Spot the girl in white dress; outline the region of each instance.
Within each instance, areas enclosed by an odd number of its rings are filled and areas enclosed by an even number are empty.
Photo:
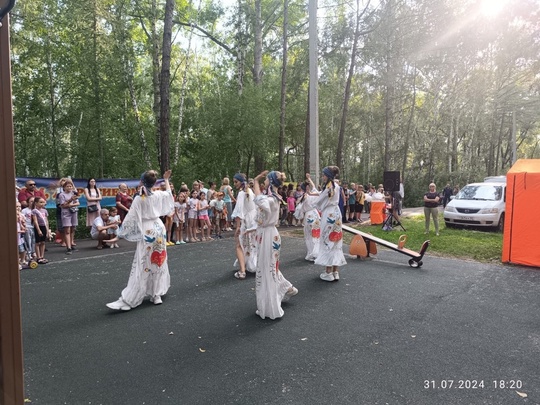
[[[304,237],[307,249],[307,254],[304,260],[313,261],[318,257],[320,237],[320,214],[315,206],[319,193],[312,181],[309,173],[306,173],[306,182],[301,184],[300,186],[304,192],[302,196],[299,200],[295,214],[298,220],[304,219]]]
[[[324,187],[317,199],[315,206],[321,211],[321,236],[319,244],[319,252],[314,264],[325,266],[325,271],[319,277],[325,281],[335,281],[339,280],[339,267],[345,265],[346,261],[342,249],[343,240],[342,223],[342,216],[338,205],[341,190],[335,179],[339,174],[339,169],[336,165],[323,168],[322,175]]]
[[[274,319],[282,317],[284,312],[281,306],[282,301],[286,301],[291,297],[297,294],[298,290],[285,278],[279,269],[279,263],[281,239],[275,224],[278,223],[281,199],[276,190],[284,182],[285,174],[275,171],[264,171],[254,179],[255,203],[258,209],[257,216],[257,261],[256,286],[257,314],[263,319],[267,318]],[[264,186],[267,191],[266,195],[261,193],[259,181],[266,176]]]
[[[169,214],[174,208],[174,203],[169,182],[172,170],[167,170],[163,176],[166,186],[165,191],[151,191],[157,179],[157,173],[153,171],[148,171],[142,174],[140,189],[129,210],[117,235],[128,240],[138,242],[127,286],[122,292],[121,297],[116,301],[106,305],[111,309],[127,311],[140,305],[146,296],[150,296],[150,300],[156,305],[162,303],[162,296],[166,294],[170,286],[170,278],[167,259],[166,240],[167,240],[166,229],[159,217]]]
[[[245,175],[241,173],[234,174],[233,182],[235,186],[239,191],[236,200],[236,204],[231,218],[235,221],[236,259],[234,266],[240,269],[233,275],[239,280],[245,279],[246,275],[246,270],[250,272],[255,272],[257,263],[257,248],[255,238],[255,231],[257,227],[256,220],[256,210],[253,191],[250,189]]]

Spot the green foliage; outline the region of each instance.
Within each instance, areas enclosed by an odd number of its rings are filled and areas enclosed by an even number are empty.
[[[500,14],[488,16],[481,13],[475,1],[416,0],[372,2],[359,23],[362,30],[345,126],[343,179],[365,184],[382,182],[383,170],[401,170],[406,188],[405,205],[418,206],[428,183],[462,185],[489,175],[504,174],[512,163],[512,117],[516,119],[517,158],[540,158],[540,86],[538,1],[530,0],[509,0]],[[160,52],[164,1],[158,1],[153,13],[152,2],[111,0],[57,2],[52,0],[18,0],[12,14],[13,93],[16,146],[16,172],[18,176],[132,177],[158,162],[156,105],[153,52]],[[253,3],[242,1],[229,8],[217,0],[198,3],[177,0],[171,68],[170,156],[178,152],[174,165],[175,180],[189,182],[198,178],[217,181],[238,171],[254,176],[255,156],[261,156],[267,169],[277,169],[279,152],[283,2],[262,0],[263,72],[261,86],[253,86]],[[320,166],[334,164],[355,25],[356,4],[325,0],[320,3],[319,34],[319,106]],[[308,95],[308,21],[305,1],[289,1],[289,21],[284,170],[291,181],[303,179]],[[238,84],[239,62],[243,63],[242,87]],[[202,31],[188,25],[193,22],[214,38],[212,42]]]

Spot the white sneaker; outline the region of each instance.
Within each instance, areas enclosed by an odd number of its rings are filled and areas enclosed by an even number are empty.
[[[113,245],[112,243],[110,246],[111,249],[115,247],[114,243]]]
[[[131,308],[128,304],[124,302],[122,298],[120,297],[117,301],[106,304],[107,307],[111,309],[118,310],[127,311],[131,309]]]
[[[114,246],[116,248],[120,248],[118,244],[115,243]]]
[[[331,273],[323,272],[320,276],[321,279],[325,281],[333,281],[335,280],[334,275],[335,274]]]
[[[291,289],[287,291],[282,300],[284,302],[288,301],[289,299],[297,294],[298,294],[298,289],[294,287],[291,287]]]
[[[333,272],[334,279],[335,281],[339,281],[339,272]]]
[[[156,305],[162,304],[162,301],[161,296],[156,295],[156,296],[153,297],[153,303]]]

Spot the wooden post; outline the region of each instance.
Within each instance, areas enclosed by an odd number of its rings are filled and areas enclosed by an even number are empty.
[[[24,403],[22,341],[20,295],[20,282],[19,278],[15,198],[14,137],[12,107],[9,31],[9,16],[5,16],[0,27],[0,191],[0,222],[3,226],[3,230],[0,234],[0,405],[19,405]]]

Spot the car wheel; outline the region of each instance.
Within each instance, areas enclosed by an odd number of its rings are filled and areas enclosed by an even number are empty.
[[[496,227],[496,231],[499,232],[503,232],[504,230],[504,217],[505,217],[504,213],[502,214],[501,214],[500,218]]]

